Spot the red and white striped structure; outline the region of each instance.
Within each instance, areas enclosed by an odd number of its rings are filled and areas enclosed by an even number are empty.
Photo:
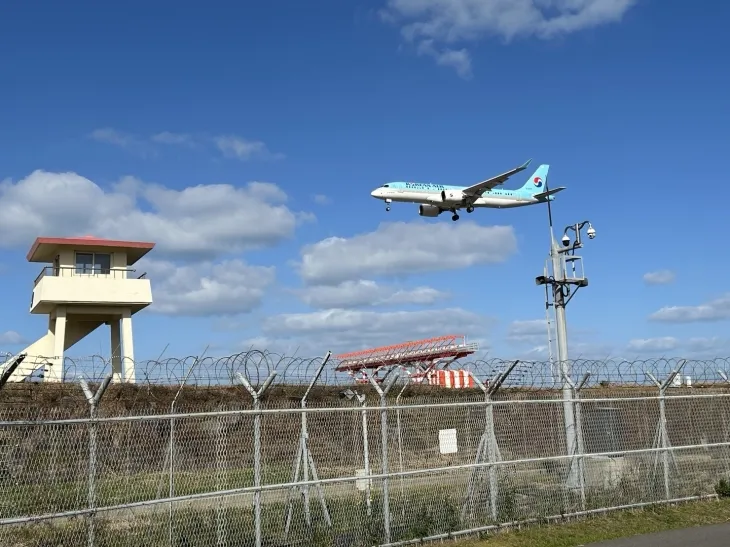
[[[336,368],[337,372],[347,372],[354,376],[361,372],[362,381],[367,381],[366,369],[388,369],[396,366],[411,369],[411,379],[416,382],[423,382],[438,365],[444,362],[448,364],[458,359],[472,354],[478,350],[478,345],[474,343],[467,343],[465,335],[447,335],[437,337],[341,354],[334,357],[340,362]]]
[[[459,389],[476,387],[473,379],[467,370],[444,370],[442,369],[429,371],[426,376],[427,376],[428,384],[430,385],[447,388]]]

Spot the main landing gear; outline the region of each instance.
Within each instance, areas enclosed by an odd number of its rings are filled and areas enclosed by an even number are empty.
[[[456,208],[449,210],[453,213],[452,220],[455,221],[459,220],[459,213],[458,215]],[[468,213],[472,213],[474,211],[474,207],[472,206],[467,206],[466,208],[466,212]]]

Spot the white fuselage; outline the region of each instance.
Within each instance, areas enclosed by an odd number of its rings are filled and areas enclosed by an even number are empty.
[[[443,200],[441,191],[427,191],[419,189],[379,187],[371,193],[372,197],[390,202],[414,203],[437,206],[445,210],[457,209],[464,206],[460,203],[451,203]],[[540,201],[523,191],[515,190],[494,189],[474,201],[471,207],[478,208],[511,208],[535,204]],[[458,187],[447,187],[443,188],[458,190]]]

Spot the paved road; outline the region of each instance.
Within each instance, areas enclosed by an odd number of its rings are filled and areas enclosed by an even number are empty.
[[[727,547],[730,543],[730,524],[715,525],[667,531],[589,544],[584,547]]]

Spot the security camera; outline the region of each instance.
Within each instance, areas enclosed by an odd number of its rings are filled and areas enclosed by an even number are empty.
[[[587,231],[587,234],[590,239],[594,239],[596,235],[596,232],[592,225],[589,225],[589,227]]]
[[[570,243],[570,239],[566,233],[562,238],[562,242],[564,246],[568,247]]]

